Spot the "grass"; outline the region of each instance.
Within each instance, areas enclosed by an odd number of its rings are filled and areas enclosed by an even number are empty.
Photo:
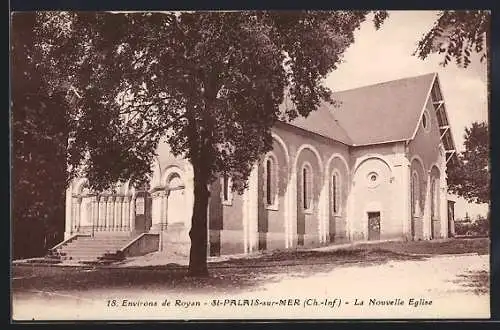
[[[47,267],[32,265],[13,266],[12,278],[18,278],[13,281],[12,288],[14,292],[23,292],[35,290],[56,291],[74,291],[120,289],[127,290],[127,288],[178,292],[180,290],[206,292],[222,292],[247,291],[269,282],[278,281],[281,276],[297,276],[304,277],[336,269],[355,265],[360,267],[385,263],[396,260],[422,260],[430,255],[470,253],[487,254],[489,250],[489,239],[462,239],[458,240],[407,242],[384,242],[373,244],[362,244],[355,246],[324,251],[306,250],[293,250],[266,252],[258,256],[209,263],[210,278],[190,278],[185,276],[187,267],[173,264],[162,266],[155,266],[135,268],[76,267]],[[485,277],[489,280],[488,274],[467,274],[462,278],[464,285],[474,286],[480,293],[485,287]]]
[[[400,242],[383,242],[371,245],[367,244],[363,244],[357,247],[368,249],[373,248],[407,254],[424,255],[438,255],[455,254],[476,253],[480,255],[489,254],[490,244],[490,238],[471,238],[469,239],[457,239],[435,240]]]

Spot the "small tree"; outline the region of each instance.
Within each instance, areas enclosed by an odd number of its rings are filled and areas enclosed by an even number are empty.
[[[447,171],[448,177],[448,187],[450,191],[464,198],[469,202],[482,203],[489,203],[490,199],[490,181],[489,158],[489,138],[488,125],[484,122],[480,123],[474,122],[471,126],[465,129],[465,151],[458,155],[458,162],[448,165]]]
[[[489,217],[485,217],[481,215],[478,215],[473,224],[473,227],[476,234],[480,236],[489,236],[490,224]]]

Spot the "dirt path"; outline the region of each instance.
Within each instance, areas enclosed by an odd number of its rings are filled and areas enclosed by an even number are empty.
[[[212,278],[202,280],[185,278],[182,271],[163,269],[80,269],[55,267],[21,268],[14,269],[13,280],[13,315],[15,319],[177,319],[234,318],[238,319],[321,318],[489,318],[489,255],[469,255],[438,256],[423,258],[375,259],[370,262],[359,262],[294,264],[261,268],[248,265],[239,268],[221,267],[212,269]]]

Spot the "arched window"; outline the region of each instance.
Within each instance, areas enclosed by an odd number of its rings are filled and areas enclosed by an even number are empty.
[[[266,162],[266,200],[268,205],[272,205],[273,204],[273,200],[272,173],[272,167],[273,169],[271,157],[270,159],[269,157]]]
[[[414,171],[412,175],[411,188],[411,212],[413,216],[417,215],[418,209],[419,190],[418,173]]]
[[[305,163],[302,169],[302,189],[303,209],[306,210],[311,210],[312,206],[312,187],[313,183],[312,176],[312,169],[310,165]]]
[[[182,189],[184,188],[184,184],[179,174],[178,173],[174,173],[169,176],[167,185],[169,190],[175,190]]]
[[[332,198],[332,209],[334,214],[338,214],[340,211],[341,192],[340,187],[341,183],[340,182],[340,176],[338,172],[334,172],[332,176],[332,184],[331,188]]]
[[[227,174],[223,174],[221,178],[221,194],[222,204],[225,205],[232,205],[232,189],[231,185],[232,185],[231,179]]]
[[[432,202],[432,206],[431,211],[432,209],[431,219],[439,219],[439,187],[438,180],[435,178],[432,179],[432,184],[431,188],[432,196],[431,200]]]
[[[229,199],[229,179],[227,175],[224,175],[223,178],[223,199],[224,201],[228,201]]]
[[[264,200],[267,208],[276,210],[278,206],[278,165],[277,160],[274,154],[270,153],[264,158],[264,190],[265,198]]]

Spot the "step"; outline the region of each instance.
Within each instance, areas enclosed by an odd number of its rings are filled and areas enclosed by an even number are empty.
[[[64,258],[60,260],[63,261],[69,261],[67,260],[76,261],[96,261],[99,259],[95,258]]]
[[[123,247],[121,246],[89,246],[86,245],[82,246],[63,247],[57,250],[57,252],[65,251],[68,252],[77,251],[81,251],[86,250],[95,252],[104,251],[115,251],[119,250]]]
[[[91,246],[89,245],[98,246],[123,246],[132,241],[128,241],[116,242],[108,242],[90,241],[75,243],[71,243],[64,246],[85,246],[83,245]]]
[[[90,238],[86,239],[79,239],[75,241],[70,242],[67,244],[72,244],[80,242],[91,242],[108,243],[112,243],[114,242],[119,243],[124,242],[128,242],[132,241],[132,238],[124,239],[101,239]]]
[[[59,255],[62,256],[86,256],[84,255],[93,256],[103,256],[109,254],[114,254],[118,253],[115,251],[111,251],[95,252],[83,251],[79,251],[81,252],[74,252],[66,253],[64,252]]]
[[[95,231],[93,237],[101,238],[114,237],[121,237],[128,238],[137,236],[136,234],[132,234],[129,232],[122,232],[118,231],[114,232],[103,232]]]
[[[102,260],[106,261],[121,260],[119,250],[125,246],[138,236],[137,235],[133,235],[128,232],[101,232],[96,234],[93,236],[80,236],[55,250],[49,252],[49,259],[62,261],[67,260],[79,262],[98,262]]]
[[[92,252],[94,251],[73,251],[69,252],[61,252],[60,255],[63,256],[70,256],[74,255],[75,256],[86,255],[97,256],[101,256],[107,253],[111,253],[110,252],[104,251]],[[113,251],[112,253],[114,253]]]
[[[83,245],[79,246],[68,246],[60,248],[59,250],[71,251],[76,250],[88,249],[91,250],[106,250],[113,249],[118,250],[122,248],[122,245],[116,245],[110,246],[112,245],[107,246],[97,245]]]
[[[103,242],[89,241],[85,241],[87,242],[71,243],[63,246],[123,246],[129,243],[131,241],[115,242]]]
[[[79,259],[83,258],[92,259],[96,259],[103,256],[103,254],[71,254],[69,255],[62,255],[60,259]]]

